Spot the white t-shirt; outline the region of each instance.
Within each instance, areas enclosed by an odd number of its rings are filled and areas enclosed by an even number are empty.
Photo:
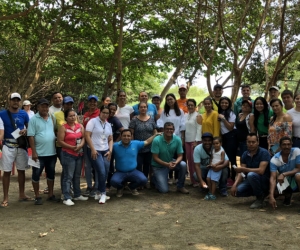
[[[212,164],[215,164],[221,161],[222,157],[221,156],[222,152],[224,152],[224,150],[222,147],[217,153],[214,148],[212,152],[213,157],[212,160]]]
[[[199,115],[198,112],[195,111],[194,113],[190,114],[185,114],[185,142],[188,142],[201,141],[201,137],[202,125],[199,125],[197,122],[197,116]]]
[[[230,132],[226,127],[224,124],[224,121],[222,121],[220,122],[221,128],[221,133],[222,135],[227,133]],[[236,114],[235,116],[234,112],[231,111],[228,121],[228,122],[232,122],[235,123],[236,118]],[[235,126],[234,127],[235,129]]]
[[[295,108],[293,108],[289,110],[288,109],[287,114],[289,114],[292,118],[292,132],[294,137],[296,137],[300,138],[300,112],[296,111]]]
[[[112,135],[112,129],[110,123],[107,122],[103,123],[102,122],[99,117],[95,117],[97,118],[93,118],[87,123],[86,127],[86,131],[91,132],[91,139],[94,146],[95,150],[100,151],[104,151],[109,149],[108,140],[109,135]]]
[[[30,120],[35,114],[32,110],[31,111],[30,109],[29,113],[26,111],[29,117]]]
[[[133,110],[132,106],[126,105],[125,106],[120,108],[120,107],[117,108],[116,115],[115,115],[119,120],[123,126],[124,129],[128,129],[130,121],[130,114],[134,112],[134,108]]]
[[[62,108],[60,107],[61,108],[56,108],[56,107],[52,105],[52,106],[49,107],[49,114],[53,114],[52,115],[56,112],[61,111]]]
[[[181,115],[179,116],[177,116],[174,110],[175,109],[170,109],[169,114],[169,116],[166,116],[163,110],[162,112],[159,119],[157,120],[157,124],[159,128],[163,128],[165,123],[168,122],[172,122],[174,125],[175,129],[174,134],[181,137],[181,133],[180,132],[185,130],[185,118],[184,113],[180,108]]]

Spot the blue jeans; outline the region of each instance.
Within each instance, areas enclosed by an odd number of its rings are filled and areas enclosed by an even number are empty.
[[[56,155],[59,160],[59,161],[62,166],[62,147],[56,147]],[[61,190],[63,190],[63,182],[64,174],[64,170],[62,167],[62,170],[60,178]],[[56,161],[57,163],[57,160]]]
[[[94,168],[96,173],[97,173],[97,177],[98,183],[97,187],[95,186],[100,193],[102,194],[106,194],[106,181],[110,165],[110,163],[104,155],[108,152],[108,150],[104,151],[97,151],[98,153],[96,160],[93,160],[91,156],[91,149],[89,148],[87,148],[87,152],[91,163],[93,168]]]
[[[162,193],[166,193],[169,191],[168,182],[168,176],[170,169],[166,167],[162,167],[162,168],[152,166],[153,171],[153,175],[152,179],[155,186],[158,190],[158,191]],[[185,177],[187,169],[187,166],[185,162],[184,161],[180,161],[182,162],[178,163],[174,169],[174,170],[178,170],[178,177],[177,188],[181,188],[184,187]]]
[[[125,172],[118,172],[118,171],[114,173],[110,181],[111,186],[115,187],[115,188],[119,189],[123,188],[124,185],[122,184],[125,182],[130,182],[128,185],[128,187],[132,190],[133,190],[141,186],[142,186],[146,185],[147,181],[148,181],[144,174],[138,170],[135,169],[135,170],[129,172],[123,173]]]
[[[38,157],[40,164],[40,168],[38,168],[32,167],[32,181],[37,183],[40,179],[40,177],[45,167],[46,177],[47,175],[47,180],[54,181],[55,177],[55,169],[56,159],[56,155],[52,155],[54,156],[40,156]]]
[[[237,190],[236,195],[238,197],[246,197],[253,196],[260,197],[268,194],[269,190],[269,177],[252,172],[249,172],[246,179],[241,183],[237,186]]]
[[[90,160],[90,154],[89,156],[87,150],[87,146],[85,143],[84,148],[84,153],[85,171],[85,176],[88,188],[91,189],[93,188],[92,179],[93,176],[92,171],[92,164]],[[95,181],[94,186],[96,190],[98,186],[97,173],[95,170]]]
[[[63,186],[63,190],[64,200],[71,199],[70,192],[70,188],[73,183],[74,198],[78,197],[81,195],[80,184],[80,178],[82,162],[83,157],[81,156],[75,156],[63,151],[62,152],[62,165],[64,172]]]

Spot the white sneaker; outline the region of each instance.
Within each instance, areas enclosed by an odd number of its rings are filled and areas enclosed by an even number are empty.
[[[84,201],[88,200],[88,197],[85,197],[81,195],[78,197],[74,198],[74,200],[75,200],[78,201],[76,200],[80,201]]]
[[[97,200],[99,200],[101,198],[101,194],[99,193],[100,194],[96,193],[95,194],[94,199]]]
[[[100,200],[99,199],[99,204],[104,204],[105,203],[107,199],[106,198],[106,194],[102,194]]]
[[[64,200],[63,203],[64,204],[68,206],[70,206],[75,205],[74,201],[73,203],[71,199],[67,199],[69,200]]]

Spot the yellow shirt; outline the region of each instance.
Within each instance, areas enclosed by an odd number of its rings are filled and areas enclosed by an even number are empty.
[[[202,134],[206,132],[212,133],[211,134],[215,137],[220,136],[220,123],[218,120],[218,112],[216,111],[211,111],[213,112],[208,115],[207,115],[206,111],[203,115],[202,113]]]

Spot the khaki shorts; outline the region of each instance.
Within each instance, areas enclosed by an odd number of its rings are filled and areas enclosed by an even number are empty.
[[[4,172],[11,172],[13,167],[13,163],[15,162],[16,164],[16,168],[19,170],[25,170],[25,169],[28,165],[28,156],[27,151],[21,148],[12,148],[8,147],[5,145],[3,145],[2,152],[2,157],[1,162],[2,160],[2,168]]]

